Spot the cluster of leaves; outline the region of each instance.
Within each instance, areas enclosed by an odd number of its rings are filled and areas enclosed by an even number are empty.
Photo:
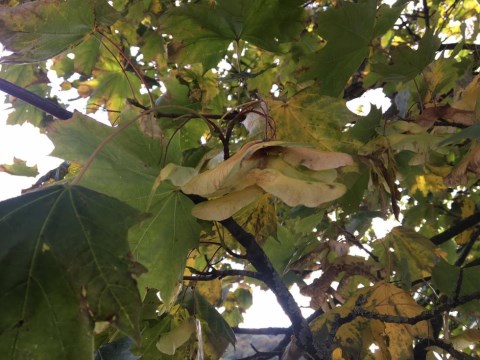
[[[206,1],[131,0],[12,0],[0,6],[0,41],[12,54],[1,59],[0,84],[15,111],[7,118],[10,124],[32,123],[42,128],[56,146],[53,154],[68,161],[69,169],[63,181],[56,176],[19,197],[0,203],[0,355],[10,359],[135,359],[219,359],[235,335],[252,300],[251,286],[270,288],[292,323],[275,349],[256,349],[249,359],[285,358],[340,359],[397,359],[426,358],[436,352],[467,359],[480,355],[479,298],[476,281],[480,275],[479,157],[480,83],[477,37],[479,4],[475,1],[398,1],[392,6],[375,1],[229,0]],[[79,96],[88,99],[87,113],[106,110],[112,126],[106,126],[81,113],[62,110],[62,99],[50,99],[49,68],[63,79],[62,90],[77,89]],[[365,118],[352,114],[345,102],[381,87],[393,102],[387,114],[373,108]],[[310,300],[314,314],[305,319],[288,289],[295,283]],[[395,218],[402,223],[380,239],[372,228],[373,218]],[[0,170],[19,175],[36,175],[19,160],[13,165],[1,165]]]

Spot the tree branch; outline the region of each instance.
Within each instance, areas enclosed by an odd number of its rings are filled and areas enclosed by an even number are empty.
[[[231,217],[220,222],[245,249],[247,258],[258,271],[264,275],[264,282],[272,291],[275,294],[280,305],[292,323],[293,332],[297,338],[301,347],[312,356],[316,356],[320,359],[325,359],[324,352],[316,349],[313,344],[313,336],[307,321],[303,317],[298,305],[278,274],[267,256],[255,239],[253,235],[247,232],[236,222]]]
[[[441,44],[438,50],[437,51],[451,50],[455,49],[456,46],[458,46],[458,43],[449,43],[447,44]],[[478,51],[480,51],[480,45],[474,44],[463,44],[462,47],[463,50]]]
[[[262,328],[245,328],[233,327],[232,330],[233,330],[235,334],[240,334],[261,335],[287,335],[291,333],[291,328],[272,327]]]
[[[188,281],[210,281],[216,279],[220,279],[229,276],[233,276],[248,277],[257,279],[263,282],[263,275],[257,272],[252,271],[232,269],[230,270],[219,270],[212,268],[207,272],[203,272],[192,268],[189,268],[190,271],[196,275],[192,276],[183,276],[183,280]]]
[[[424,358],[426,354],[426,349],[431,346],[435,346],[440,348],[446,351],[456,359],[461,360],[469,360],[480,359],[475,356],[471,356],[455,349],[452,344],[446,342],[440,339],[420,339],[419,345],[422,349],[422,354],[415,354],[415,359],[420,358]]]
[[[48,113],[61,120],[65,120],[70,119],[73,115],[73,113],[63,108],[57,104],[50,100],[41,97],[8,81],[0,78],[0,90],[10,95],[18,98]]]
[[[342,317],[338,314],[334,314],[336,315],[327,337],[324,341],[325,348],[330,352],[333,345],[336,334],[342,325],[349,323],[359,316],[368,319],[372,319],[387,323],[405,324],[414,325],[419,322],[432,319],[442,313],[472,300],[480,298],[480,290],[471,294],[461,297],[456,298],[454,302],[447,302],[430,311],[424,311],[418,315],[413,317],[407,317],[403,316],[382,314],[362,308],[367,300],[365,296],[359,296],[356,301],[354,308],[346,316]]]
[[[480,235],[480,229],[478,229],[472,233],[468,242],[462,250],[458,258],[455,262],[454,266],[462,266],[464,263],[469,254],[472,249],[474,244]]]
[[[479,223],[480,223],[480,211],[474,214],[460,221],[459,221],[448,229],[441,233],[430,238],[431,241],[437,246],[444,243],[467,229]]]

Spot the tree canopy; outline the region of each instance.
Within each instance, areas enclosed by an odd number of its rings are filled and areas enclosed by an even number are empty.
[[[378,2],[374,0],[343,1],[267,0],[112,0],[7,0],[0,4],[0,43],[11,53],[1,58],[0,87],[14,111],[8,117],[9,125],[29,122],[41,128],[56,146],[53,154],[66,162],[46,175],[21,196],[0,202],[0,357],[7,359],[219,359],[239,333],[285,335],[273,348],[254,348],[242,359],[434,359],[434,352],[446,358],[469,359],[480,357],[480,291],[477,282],[480,276],[480,129],[479,20],[480,4],[473,0]],[[251,306],[253,285],[271,290],[291,323],[289,329],[239,329],[245,311]],[[364,117],[348,110],[346,103],[380,88],[392,102],[386,113],[374,105]],[[79,97],[88,99],[87,112],[68,111],[68,100],[51,96],[52,84],[45,72],[54,69],[64,91],[76,89]],[[305,318],[289,290],[295,283],[310,300],[312,315]],[[35,171],[20,160],[0,166],[0,170],[14,175],[35,176]],[[374,218],[397,219],[400,224],[378,238],[371,224]],[[103,125],[87,115],[106,110],[111,126]]]

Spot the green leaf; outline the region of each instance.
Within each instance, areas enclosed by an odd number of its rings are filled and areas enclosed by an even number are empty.
[[[438,37],[434,36],[432,32],[428,30],[419,43],[417,51],[405,45],[396,47],[392,50],[391,59],[390,61],[391,65],[384,63],[377,62],[372,65],[372,71],[380,75],[383,81],[392,81],[396,82],[401,81],[407,81],[412,79],[417,75],[422,72],[424,68],[434,60],[436,52],[438,49],[441,43]]]
[[[93,321],[108,321],[126,334],[134,338],[139,338],[140,297],[131,271],[135,264],[129,259],[129,250],[127,240],[127,229],[136,221],[137,211],[115,199],[82,187],[54,186],[41,191],[34,192],[0,203],[0,232],[2,236],[2,246],[0,250],[0,334],[0,353],[11,359],[32,358],[32,351],[37,359],[86,359],[92,357],[92,339]]]
[[[208,326],[207,336],[222,337],[234,346],[236,340],[234,332],[222,316],[213,305],[212,305],[202,296],[196,292],[190,291],[186,294],[184,302],[188,310]]]
[[[141,87],[141,83],[138,77],[131,73],[125,73],[116,63],[105,67],[101,73],[94,79],[80,84],[80,89],[82,86],[87,88],[87,94],[91,96],[88,98],[89,111],[100,108],[102,105],[109,110],[108,116],[111,124],[117,124],[119,117],[119,113],[126,107],[125,102],[125,98],[134,98],[139,95],[138,91]]]
[[[160,169],[159,164],[162,157],[162,146],[158,141],[142,134],[137,124],[133,124],[114,137],[96,157],[80,183],[85,186],[117,198],[141,210],[145,210],[152,185]],[[76,112],[70,121],[55,121],[49,128],[48,136],[56,146],[52,155],[77,163],[84,164],[96,148],[106,137],[111,136],[116,129],[100,123],[86,116]]]
[[[176,190],[176,188],[166,183],[162,183],[155,193],[153,203],[149,210],[151,216],[138,225],[132,228],[130,234],[132,251],[136,260],[140,262],[148,268],[148,272],[139,278],[139,286],[143,289],[152,287],[158,289],[164,303],[169,304],[175,295],[174,290],[181,279],[185,267],[188,251],[197,246],[200,232],[200,227],[191,213],[193,205],[192,201],[184,195]]]
[[[53,0],[48,2],[42,1],[29,2],[13,7],[0,7],[0,42],[13,54],[3,58],[0,62],[7,63],[31,63],[46,60],[78,44],[94,31],[96,25],[111,25],[118,18],[118,13],[104,0]]]
[[[457,287],[457,284],[460,279],[460,273],[461,269],[457,266],[452,265],[448,263],[445,260],[441,259],[435,266],[432,270],[432,285],[437,288],[443,293],[448,296],[453,296]]]
[[[301,7],[303,1],[293,0],[218,0],[214,5],[203,2],[194,4],[185,4],[166,13],[161,22],[163,31],[172,35],[179,44],[180,49],[175,62],[188,63],[202,62],[205,70],[215,67],[225,54],[230,43],[235,41],[244,40],[252,44],[269,51],[278,51],[281,43],[290,40],[302,30],[302,21],[303,11]]]
[[[464,268],[463,271],[462,284],[460,292],[460,296],[465,296],[474,292],[478,291],[478,280],[480,276],[480,266],[471,266],[473,267]]]
[[[468,139],[476,139],[480,138],[480,123],[474,123],[473,125],[459,131],[445,139],[438,144],[439,146],[443,146],[452,144],[457,143],[463,140]]]
[[[373,32],[374,37],[380,36],[384,34],[391,29],[399,17],[405,6],[408,1],[402,0],[403,1],[398,1],[392,6],[385,4],[380,5],[377,11],[375,24]]]
[[[279,274],[283,275],[287,272],[287,267],[295,253],[295,239],[292,233],[287,227],[283,226],[277,225],[277,238],[269,237],[263,246],[263,249],[270,259],[275,269]]]
[[[326,45],[316,53],[307,57],[305,64],[308,70],[301,78],[306,79],[316,78],[320,85],[320,95],[339,96],[349,78],[358,68],[368,54],[370,42],[374,34],[376,1],[370,0],[356,3],[344,2],[342,6],[332,7],[318,15],[318,34],[327,41]]]
[[[26,165],[26,161],[24,161],[20,159],[14,158],[14,163],[12,164],[8,164],[0,165],[0,172],[5,172],[11,175],[22,176],[36,177],[38,174],[37,166],[30,167]]]

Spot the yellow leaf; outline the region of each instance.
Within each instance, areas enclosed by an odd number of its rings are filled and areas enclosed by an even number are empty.
[[[200,203],[194,206],[192,210],[192,215],[200,219],[205,220],[220,221],[228,218],[244,207],[248,205],[265,193],[257,186],[251,186],[242,190],[231,193],[215,199]]]
[[[357,317],[352,321],[347,323],[340,327],[336,334],[336,343],[340,345],[344,358],[363,358],[367,353],[373,341],[380,349],[382,359],[413,359],[412,346],[414,338],[429,338],[431,334],[430,324],[426,321],[422,321],[414,325],[391,323],[387,323],[362,317]],[[360,308],[384,315],[400,316],[409,318],[419,315],[425,309],[417,304],[409,293],[389,283],[381,282],[371,287],[361,289],[344,304],[328,312],[315,320],[311,325],[312,331],[319,335],[328,334],[338,315],[345,317],[353,311],[360,296],[365,297],[365,302]]]
[[[459,95],[457,99],[453,102],[452,107],[457,109],[474,111],[475,110],[480,92],[480,75],[476,75],[473,79]]]
[[[411,281],[425,277],[430,275],[436,258],[434,244],[428,239],[409,229],[400,226],[392,229],[384,238],[377,241],[374,246],[375,252],[387,268],[393,267],[402,277],[403,280]]]
[[[474,214],[476,207],[475,201],[470,198],[466,197],[462,197],[460,201],[461,205],[461,214],[462,220]],[[454,238],[458,245],[464,245],[469,242],[474,230],[470,228],[464,231]]]
[[[414,185],[412,190],[414,191],[418,189],[423,195],[423,196],[427,196],[430,192],[433,193],[441,191],[447,188],[444,183],[443,177],[431,173],[428,174],[416,176],[416,185]]]

